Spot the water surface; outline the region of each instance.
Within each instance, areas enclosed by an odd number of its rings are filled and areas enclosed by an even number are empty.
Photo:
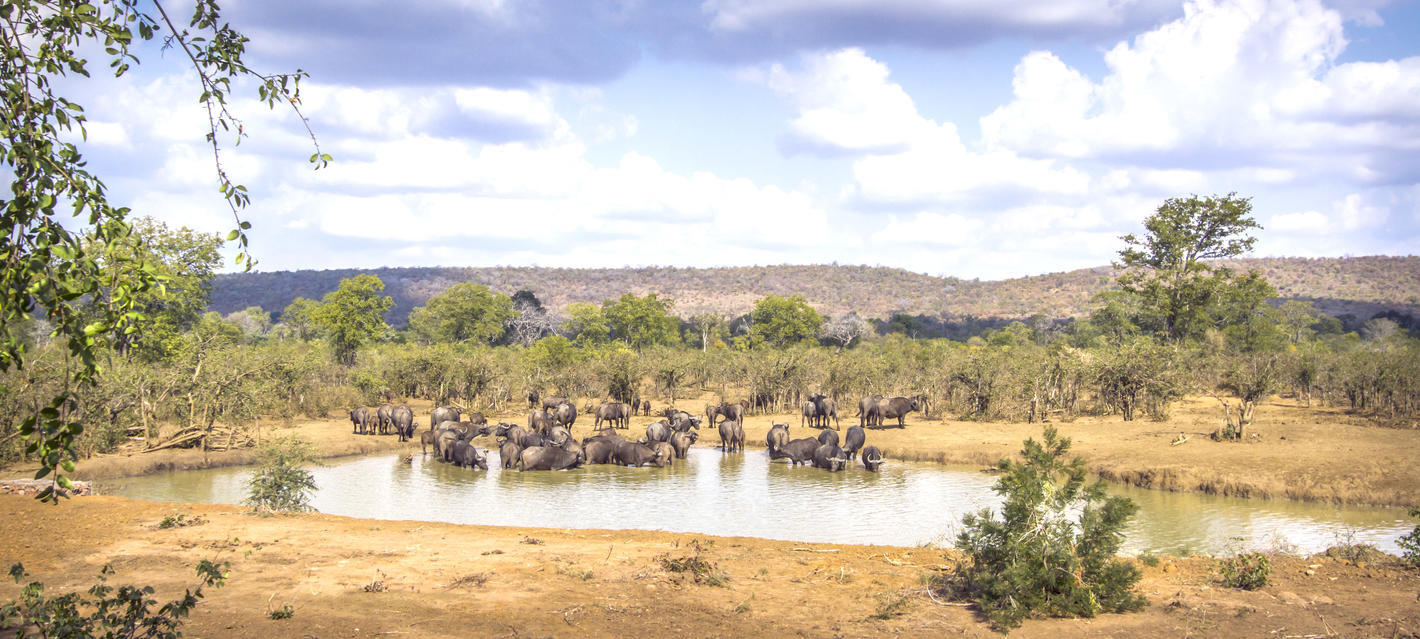
[[[697,448],[668,468],[629,468],[604,465],[557,472],[502,471],[496,449],[490,452],[490,471],[458,468],[415,454],[412,463],[402,463],[399,453],[340,459],[313,469],[319,489],[312,503],[320,512],[362,518],[561,528],[643,529],[820,542],[911,546],[929,543],[951,543],[964,514],[1000,504],[991,487],[996,478],[977,469],[892,461],[877,474],[858,467],[839,473],[769,461],[762,449],[727,455],[711,448]],[[1141,507],[1128,532],[1127,552],[1226,554],[1251,549],[1317,552],[1341,542],[1368,543],[1397,554],[1396,539],[1414,526],[1400,509],[1343,508],[1308,502],[1232,498],[1116,487],[1111,492],[1132,498]],[[169,472],[125,479],[106,487],[105,492],[144,500],[237,504],[244,498],[249,467]]]

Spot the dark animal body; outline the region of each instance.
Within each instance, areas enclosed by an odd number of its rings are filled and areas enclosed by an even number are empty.
[[[883,456],[877,447],[869,445],[862,450],[861,460],[866,470],[877,472],[884,462]]]
[[[523,449],[519,456],[519,471],[538,470],[563,470],[576,467],[582,463],[581,455],[556,447],[534,446]]]
[[[780,457],[789,459],[794,466],[803,463],[811,463],[813,458],[814,453],[822,444],[815,438],[804,438],[789,441],[779,449]]]
[[[413,436],[414,430],[414,411],[407,406],[401,405],[393,407],[391,418],[393,427],[401,442],[410,440]]]
[[[745,433],[742,425],[739,421],[727,420],[719,424],[718,428],[723,450],[726,452],[732,452],[736,450],[743,451],[745,442]]]
[[[843,470],[848,460],[841,448],[836,445],[830,444],[825,444],[818,447],[813,454],[813,466],[834,472]]]
[[[628,405],[618,402],[606,402],[597,408],[595,415],[594,427],[599,428],[604,421],[609,422],[616,428],[629,428],[630,409]]]
[[[820,444],[837,446],[839,442],[839,437],[837,432],[832,430],[823,430],[817,438]]]
[[[772,424],[766,436],[766,444],[770,454],[771,459],[776,458],[782,448],[789,440],[789,428],[788,424]]]
[[[383,404],[377,408],[377,417],[378,433],[382,435],[389,434],[393,426],[393,406],[389,404]]]
[[[854,425],[847,429],[844,438],[843,448],[849,459],[852,460],[865,443],[866,437],[865,431],[862,427]]]
[[[678,432],[671,436],[670,443],[674,449],[677,458],[685,459],[688,450],[698,439],[698,433],[694,432]]]
[[[616,463],[622,465],[641,466],[649,463],[656,466],[664,466],[666,462],[656,450],[646,445],[627,441],[622,441],[617,444],[615,454]]]
[[[450,406],[443,406],[434,409],[431,413],[430,424],[431,430],[444,421],[458,421],[463,412],[462,409]]]

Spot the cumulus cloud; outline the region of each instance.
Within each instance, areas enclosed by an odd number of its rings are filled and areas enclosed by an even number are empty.
[[[1383,62],[1334,63],[1346,45],[1342,14],[1314,0],[1191,0],[1184,5],[1184,16],[1113,47],[1103,56],[1108,73],[1096,82],[1046,50],[1024,56],[1014,71],[1012,101],[980,119],[983,140],[990,147],[1036,156],[1123,161],[1186,169],[1275,169],[1272,179],[1348,169],[1374,182],[1398,177],[1380,153],[1387,149],[1420,148],[1420,58]]]

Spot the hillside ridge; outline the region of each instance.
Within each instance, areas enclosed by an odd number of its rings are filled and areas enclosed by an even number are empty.
[[[386,319],[401,326],[410,311],[458,282],[475,282],[507,295],[522,289],[532,290],[547,307],[558,309],[575,302],[599,303],[628,292],[640,295],[654,293],[674,299],[673,312],[685,318],[709,311],[733,316],[747,312],[763,295],[800,295],[826,316],[853,310],[866,317],[885,318],[901,313],[946,317],[1017,318],[1040,314],[1058,319],[1088,314],[1094,294],[1110,288],[1115,269],[1107,266],[989,281],[934,276],[891,267],[851,265],[781,265],[697,268],[665,266],[630,268],[476,267],[395,267],[261,272],[217,275],[209,308],[225,314],[255,305],[277,314],[298,296],[317,300],[337,287],[341,279],[364,273],[379,275],[394,303]],[[1280,299],[1314,300],[1319,310],[1332,315],[1348,313],[1367,318],[1386,309],[1420,315],[1420,256],[1365,256],[1333,258],[1248,258],[1226,261],[1225,265],[1238,270],[1258,269],[1278,289]]]

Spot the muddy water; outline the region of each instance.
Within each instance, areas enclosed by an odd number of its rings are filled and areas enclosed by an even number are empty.
[[[490,471],[457,468],[415,455],[411,464],[392,454],[340,460],[313,469],[319,489],[313,504],[322,513],[365,518],[564,528],[645,529],[822,542],[913,546],[926,543],[951,543],[964,514],[1000,503],[991,489],[995,477],[971,469],[892,461],[878,475],[856,468],[837,474],[770,461],[762,450],[727,455],[701,447],[669,468],[590,467],[560,472],[500,471],[496,449],[490,452]],[[1401,509],[1343,508],[1304,502],[1237,499],[1116,487],[1111,491],[1134,499],[1141,507],[1129,531],[1126,551],[1174,554],[1225,554],[1247,549],[1317,552],[1340,542],[1370,543],[1390,553],[1398,552],[1394,541],[1412,526]],[[103,492],[147,500],[236,504],[243,500],[249,469],[227,468],[170,473],[120,480],[104,488]]]

